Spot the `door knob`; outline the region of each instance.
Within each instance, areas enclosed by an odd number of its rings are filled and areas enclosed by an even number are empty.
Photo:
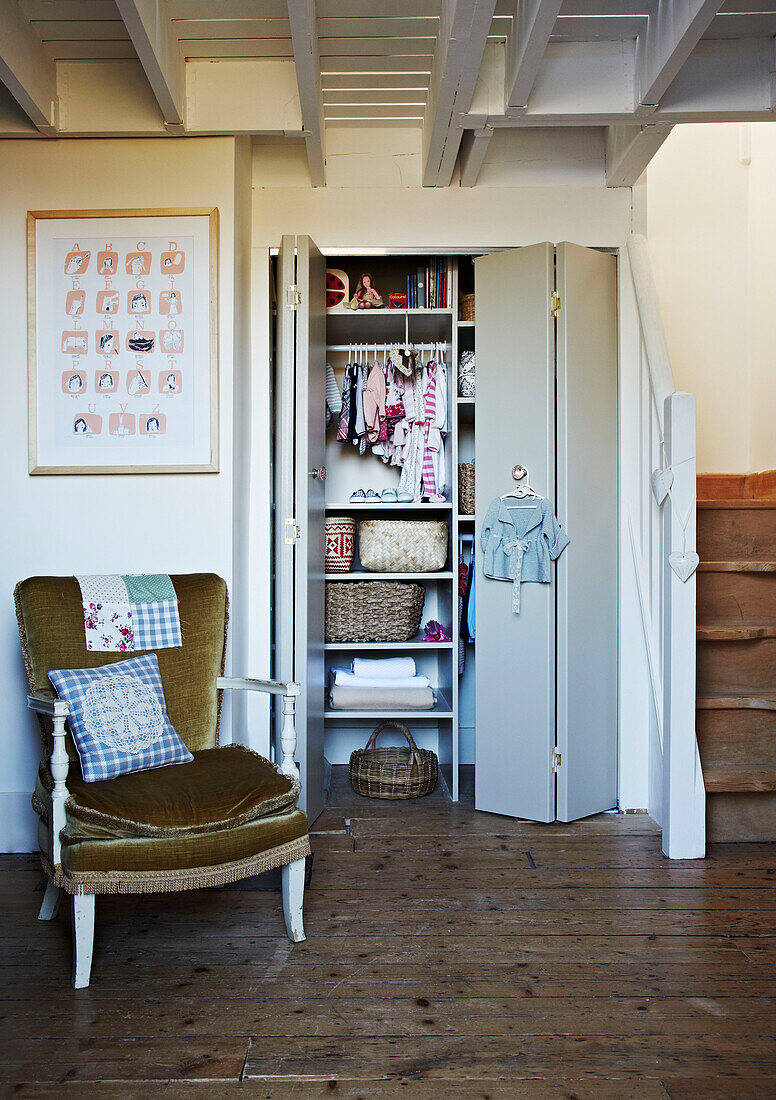
[[[310,476],[314,479],[319,479],[323,482],[327,479],[327,470],[325,464],[319,468],[313,468],[310,472]]]

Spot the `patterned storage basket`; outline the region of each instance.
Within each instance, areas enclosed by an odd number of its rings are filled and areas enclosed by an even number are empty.
[[[355,551],[356,521],[351,517],[330,517],[325,520],[325,573],[347,572],[351,570]]]
[[[448,548],[448,527],[445,522],[433,520],[378,520],[368,519],[359,523],[359,554],[362,566],[369,572],[431,572],[443,569],[447,560]]]
[[[458,467],[459,483],[459,515],[475,515],[475,463],[459,463]]]
[[[475,321],[475,297],[474,293],[461,295],[461,321]]]
[[[475,355],[474,351],[466,350],[461,352],[459,359],[458,378],[459,397],[474,397],[476,388],[475,367]]]
[[[408,728],[399,722],[388,720],[379,725],[371,735],[364,749],[352,751],[349,764],[349,776],[352,787],[357,794],[367,797],[389,799],[405,799],[425,796],[434,790],[438,776],[438,763],[436,755],[432,751],[418,748]],[[376,748],[377,736],[386,729],[391,727],[403,734],[408,742],[408,747]]]
[[[419,633],[426,591],[422,585],[388,582],[332,582],[326,584],[325,609],[325,642],[405,642]]]

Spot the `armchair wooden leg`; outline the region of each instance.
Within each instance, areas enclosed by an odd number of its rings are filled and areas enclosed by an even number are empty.
[[[46,888],[38,916],[38,920],[52,920],[57,914],[59,909],[62,893],[62,891],[50,878],[47,882]]]
[[[95,895],[91,894],[73,895],[73,950],[74,954],[73,973],[73,987],[77,989],[89,986],[93,949],[95,908]]]
[[[288,936],[293,942],[300,942],[306,939],[303,926],[303,906],[306,860],[302,858],[282,867],[282,893],[284,917]]]

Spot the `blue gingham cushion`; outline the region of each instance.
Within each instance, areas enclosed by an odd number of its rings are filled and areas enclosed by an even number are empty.
[[[169,721],[156,654],[152,653],[90,670],[50,670],[49,677],[59,697],[69,704],[68,724],[79,755],[84,781],[91,782],[109,779],[121,774],[154,769],[170,764],[189,762],[194,758]]]

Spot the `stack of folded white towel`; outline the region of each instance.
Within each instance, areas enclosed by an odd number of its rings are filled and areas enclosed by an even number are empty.
[[[354,658],[350,668],[331,669],[330,704],[332,709],[353,710],[420,710],[433,708],[435,699],[428,677],[416,674],[415,660],[409,656],[383,659]]]

